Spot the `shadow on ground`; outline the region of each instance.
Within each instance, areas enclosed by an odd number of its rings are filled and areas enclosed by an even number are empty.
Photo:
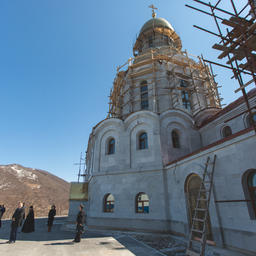
[[[35,232],[31,233],[24,233],[20,232],[21,227],[17,234],[17,241],[46,241],[67,240],[73,240],[75,236],[75,230],[74,232],[61,230],[61,228],[65,219],[63,218],[56,218],[51,232],[47,232],[47,218],[41,218],[35,220]],[[2,221],[2,228],[0,228],[0,239],[7,240],[5,241],[9,240],[11,223],[9,220],[4,220],[6,221]],[[103,235],[91,232],[82,235],[83,238],[90,238],[103,237]],[[66,242],[68,243],[63,243],[63,245],[67,244],[68,245],[70,243]],[[3,244],[3,242],[0,243],[1,244]]]
[[[56,243],[44,244],[47,246],[60,245],[74,245],[74,242],[54,242]]]

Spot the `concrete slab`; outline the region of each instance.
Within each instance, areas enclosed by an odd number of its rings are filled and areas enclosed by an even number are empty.
[[[74,232],[66,231],[61,231],[61,225],[56,222],[51,233],[48,233],[46,225],[42,225],[45,223],[37,223],[36,232],[30,234],[18,233],[16,244],[5,244],[9,237],[10,227],[10,222],[4,222],[3,227],[0,231],[0,249],[1,255],[10,256],[66,256],[109,256],[160,256],[164,255],[152,248],[136,240],[128,235],[121,235],[119,234],[115,236],[106,233],[104,234],[93,231],[87,231],[83,236],[81,243],[73,243],[72,241],[74,237]]]

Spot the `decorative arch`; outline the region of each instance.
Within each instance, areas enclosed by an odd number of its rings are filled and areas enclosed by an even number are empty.
[[[192,219],[194,216],[194,212],[196,207],[197,199],[200,188],[202,181],[201,177],[195,173],[191,173],[186,179],[184,187],[186,198],[186,199],[188,214],[189,226],[191,230],[192,224]],[[211,226],[210,215],[208,215],[207,218],[207,240],[213,240],[213,238]],[[199,212],[198,216],[195,216],[199,219],[204,219],[204,215],[206,214],[202,211],[203,212]],[[200,201],[199,208],[205,208],[206,201],[201,200],[203,201]],[[202,229],[201,225],[203,225],[203,223],[199,222],[194,223],[197,225],[198,229]],[[203,192],[202,197],[202,198],[206,199],[206,194],[204,193]]]
[[[135,198],[135,212],[138,213],[149,213],[149,198],[147,194],[143,192],[141,192],[137,194]]]
[[[108,118],[103,120],[97,124],[97,125],[93,127],[92,131],[93,135],[97,135],[102,136],[102,134],[106,133],[106,131],[119,129],[122,128],[123,124],[123,122],[122,120],[118,118],[115,118],[111,117],[113,118]]]
[[[165,113],[160,114],[160,121],[161,127],[166,129],[166,128],[170,126],[173,127],[179,127],[179,130],[183,131],[181,130],[189,129],[193,128],[193,120],[186,112],[179,109],[180,110],[170,110],[163,112]]]
[[[115,200],[114,196],[110,193],[109,193],[105,195],[103,199],[103,212],[114,212]]]
[[[243,174],[242,179],[242,184],[245,196],[246,202],[247,200],[247,205],[250,218],[252,219],[256,219],[256,169],[249,169]]]
[[[158,120],[159,116],[155,113],[150,111],[141,110],[143,111],[138,111],[131,114],[124,120],[125,128],[131,133],[137,127],[144,124],[148,126],[151,126],[152,121],[154,123],[158,122]],[[139,118],[139,123],[138,121]]]
[[[103,126],[101,130],[101,128],[98,128],[97,133],[94,135],[98,137],[95,141],[96,141],[96,147],[98,147],[97,153],[98,157],[98,161],[97,162],[98,166],[96,167],[100,173],[101,169],[101,164],[103,160],[102,157],[107,155],[108,151],[108,142],[110,138],[114,138],[114,133],[115,135],[118,131],[118,129],[116,129],[116,127],[111,126],[107,127],[108,125],[107,126]]]

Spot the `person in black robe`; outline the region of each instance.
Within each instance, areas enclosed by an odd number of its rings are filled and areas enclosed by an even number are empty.
[[[17,230],[19,226],[20,226],[23,219],[24,213],[23,203],[19,202],[18,207],[15,211],[12,217],[11,227],[10,238],[8,242],[6,243],[15,243],[17,235]]]
[[[52,206],[48,214],[48,232],[51,232],[51,229],[53,225],[54,217],[56,214],[56,209],[55,205],[52,205]]]
[[[0,229],[2,225],[1,221],[2,217],[5,212],[5,208],[4,205],[0,205]]]
[[[23,222],[25,219],[25,210],[26,206],[25,208],[25,202],[23,202],[23,206],[22,207],[24,211],[23,212],[22,221],[21,219],[20,225],[18,229],[18,233],[21,233],[22,228],[23,224]]]
[[[30,233],[35,231],[34,218],[34,213],[33,206],[30,206],[29,208],[29,212],[27,216],[21,231],[24,233]]]
[[[77,230],[75,238],[73,241],[74,242],[80,242],[81,240],[81,236],[84,230],[84,226],[86,219],[85,212],[83,210],[84,206],[81,204],[79,208],[79,210],[76,221],[77,226],[76,227],[76,232]]]
[[[23,218],[21,222],[21,227],[23,223],[23,221],[25,218],[25,210],[26,206],[25,208],[25,202],[23,202],[23,207],[22,207],[24,210]]]

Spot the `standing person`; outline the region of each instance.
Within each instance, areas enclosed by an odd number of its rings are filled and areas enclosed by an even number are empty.
[[[83,210],[84,206],[81,204],[79,208],[79,210],[76,221],[77,226],[76,229],[77,232],[74,240],[72,241],[75,242],[80,242],[81,240],[81,236],[84,230],[84,225],[86,220],[85,219],[85,212]]]
[[[52,205],[50,210],[48,214],[48,232],[51,232],[51,229],[53,225],[54,217],[56,214],[56,209],[55,205]]]
[[[1,221],[2,217],[5,212],[5,208],[4,205],[0,205],[0,229],[2,224]]]
[[[11,227],[10,238],[8,242],[9,243],[15,243],[17,234],[17,230],[20,225],[23,218],[24,212],[23,203],[19,202],[18,207],[15,211],[12,217]]]
[[[30,206],[29,208],[29,212],[27,216],[21,231],[24,233],[30,233],[35,231],[34,218],[34,213],[33,206]]]
[[[18,233],[21,233],[21,231],[24,219],[25,219],[25,210],[26,206],[25,208],[25,202],[23,202],[23,206],[22,207],[24,211],[23,212],[22,221],[21,219],[20,225],[18,229],[19,230]]]
[[[22,223],[25,218],[25,210],[26,206],[25,208],[25,202],[23,202],[23,207],[22,207],[24,210],[24,212],[22,221]]]

